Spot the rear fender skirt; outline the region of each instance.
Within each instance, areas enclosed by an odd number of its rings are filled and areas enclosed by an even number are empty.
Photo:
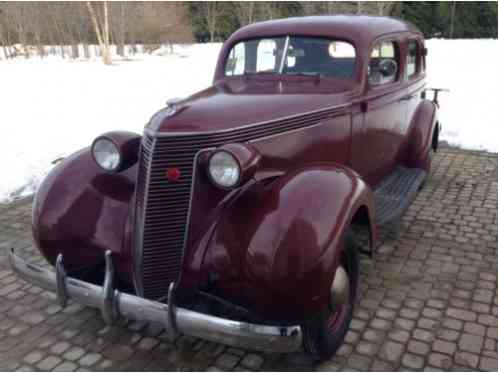
[[[266,184],[260,183],[242,193],[225,209],[206,237],[206,250],[201,270],[208,283],[218,290],[221,296],[251,310],[268,319],[300,320],[323,307],[328,302],[329,291],[346,231],[355,213],[362,206],[366,207],[373,222],[373,196],[371,190],[353,170],[337,164],[320,164],[297,169]]]
[[[433,137],[437,124],[437,107],[431,100],[423,100],[418,106],[413,117],[409,130],[408,143],[407,166],[411,168],[418,168],[426,170],[431,166],[428,164],[427,155],[429,150],[433,145]]]
[[[125,171],[115,174],[108,174],[98,167],[93,159],[89,148],[85,148],[64,159],[53,169],[40,185],[33,202],[32,219],[33,234],[36,245],[45,258],[54,266],[58,254],[63,254],[67,271],[72,271],[88,269],[103,263],[105,250],[111,250],[115,261],[116,271],[124,282],[130,282],[130,207],[133,196],[137,167],[133,166]]]

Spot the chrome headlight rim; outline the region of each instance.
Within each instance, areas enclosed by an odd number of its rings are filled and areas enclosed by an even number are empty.
[[[231,190],[240,186],[242,179],[242,168],[239,160],[236,155],[227,150],[223,149],[219,149],[212,152],[208,159],[207,164],[207,171],[208,177],[211,183],[218,188],[224,190]],[[214,157],[219,155],[224,154],[230,157],[234,162],[236,166],[238,171],[237,180],[233,183],[229,185],[219,183],[211,173],[211,163]]]
[[[96,137],[91,146],[91,154],[93,159],[98,166],[103,170],[109,173],[113,173],[118,172],[121,167],[123,161],[123,157],[121,153],[120,147],[111,137],[104,135]],[[116,155],[117,153],[118,160],[113,168],[104,167],[102,163],[97,159],[95,148],[99,141],[106,141],[113,146]]]

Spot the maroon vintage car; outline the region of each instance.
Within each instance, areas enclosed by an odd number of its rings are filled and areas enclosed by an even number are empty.
[[[110,132],[96,138],[93,144],[59,163],[39,187],[33,205],[33,230],[36,246],[56,270],[35,267],[11,252],[11,264],[20,276],[43,288],[56,292],[63,307],[69,299],[101,310],[108,324],[120,317],[163,323],[173,338],[179,333],[237,346],[267,351],[288,352],[305,349],[318,358],[330,357],[340,345],[351,321],[359,280],[358,252],[373,255],[377,226],[398,221],[429,173],[432,153],[437,147],[440,128],[437,117],[437,103],[426,98],[424,36],[413,26],[393,18],[360,16],[328,16],[285,19],[258,23],[240,29],[227,40],[221,50],[212,86],[187,98],[171,102],[151,118],[142,135],[125,132]],[[367,232],[366,245],[359,245],[355,235],[362,230]]]

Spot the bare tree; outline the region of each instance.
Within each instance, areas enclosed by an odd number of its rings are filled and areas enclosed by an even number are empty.
[[[340,1],[305,1],[301,3],[303,11],[305,15],[312,15],[325,14],[330,15],[340,13],[355,13],[359,14],[366,13],[370,13],[374,14],[376,12],[370,11],[373,2]]]
[[[265,19],[269,19],[270,20],[276,18],[280,15],[279,6],[279,4],[273,1],[261,1],[263,2],[258,2],[257,5]]]
[[[14,31],[17,42],[21,44],[24,56],[27,58],[29,57],[29,50],[27,46],[27,36],[26,25],[30,23],[28,21],[26,18],[26,3],[21,3],[7,2],[4,7],[4,11],[8,12],[8,23],[7,27],[11,28]],[[14,52],[17,54],[18,51]]]
[[[357,4],[357,14],[362,14],[363,12],[363,5],[361,1],[358,1]]]
[[[112,63],[112,59],[110,51],[109,38],[109,22],[107,1],[102,2],[103,10],[103,21],[98,22],[100,21],[90,1],[87,1],[86,3],[94,28],[96,36],[102,52],[103,62],[108,65]]]
[[[395,2],[389,1],[378,1],[376,2],[375,2],[377,6],[377,15],[381,16],[388,15],[389,15],[393,8],[394,8]]]
[[[242,1],[238,2],[234,2],[234,10],[235,14],[240,26],[244,26],[253,23],[256,19],[255,20],[256,11],[255,2],[251,1]]]
[[[319,6],[318,2],[310,1],[305,1],[301,3],[304,15],[312,15],[319,14]]]
[[[164,3],[146,2],[143,8],[143,19],[142,23],[143,27],[141,31],[142,37],[147,40],[152,44],[151,49],[161,44],[169,44],[171,53],[173,50],[173,42],[191,42],[193,38],[192,30],[186,21],[186,15],[185,8],[181,2],[168,2]]]
[[[206,1],[201,3],[199,9],[202,15],[206,22],[207,27],[210,37],[210,42],[214,42],[216,35],[217,31],[218,19],[220,14],[221,8],[219,3],[214,1]]]
[[[2,46],[4,58],[7,59],[10,57],[9,42],[9,35],[6,17],[7,17],[7,15],[5,11],[0,8],[0,43]]]
[[[125,52],[124,47],[126,36],[126,6],[122,1],[116,2],[110,3],[118,8],[113,14],[115,14],[118,16],[110,18],[115,22],[112,22],[113,27],[112,27],[116,42],[117,46],[117,54],[121,56],[125,56]]]
[[[323,9],[326,14],[333,14],[338,12],[339,8],[338,9],[339,4],[337,2],[333,2],[327,1],[328,2],[324,2],[324,4]]]
[[[453,1],[451,6],[450,21],[449,39],[453,38],[454,28],[454,22],[456,7],[456,1]]]

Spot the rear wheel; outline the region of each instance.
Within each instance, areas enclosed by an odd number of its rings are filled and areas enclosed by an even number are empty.
[[[323,360],[331,357],[341,345],[348,330],[353,315],[354,303],[356,298],[359,276],[359,260],[357,251],[351,232],[347,236],[345,246],[340,255],[340,261],[333,281],[330,287],[331,291],[329,305],[320,313],[305,323],[303,332],[305,349],[317,360]]]
[[[434,154],[434,150],[432,146],[430,146],[427,152],[424,162],[424,166],[423,168],[426,172],[425,178],[423,182],[420,186],[419,190],[423,189],[426,185],[429,180],[431,173],[431,169],[432,161]]]
[[[427,177],[429,175],[431,170],[431,166],[434,154],[434,150],[432,146],[428,149],[425,162],[425,169],[427,173]]]

